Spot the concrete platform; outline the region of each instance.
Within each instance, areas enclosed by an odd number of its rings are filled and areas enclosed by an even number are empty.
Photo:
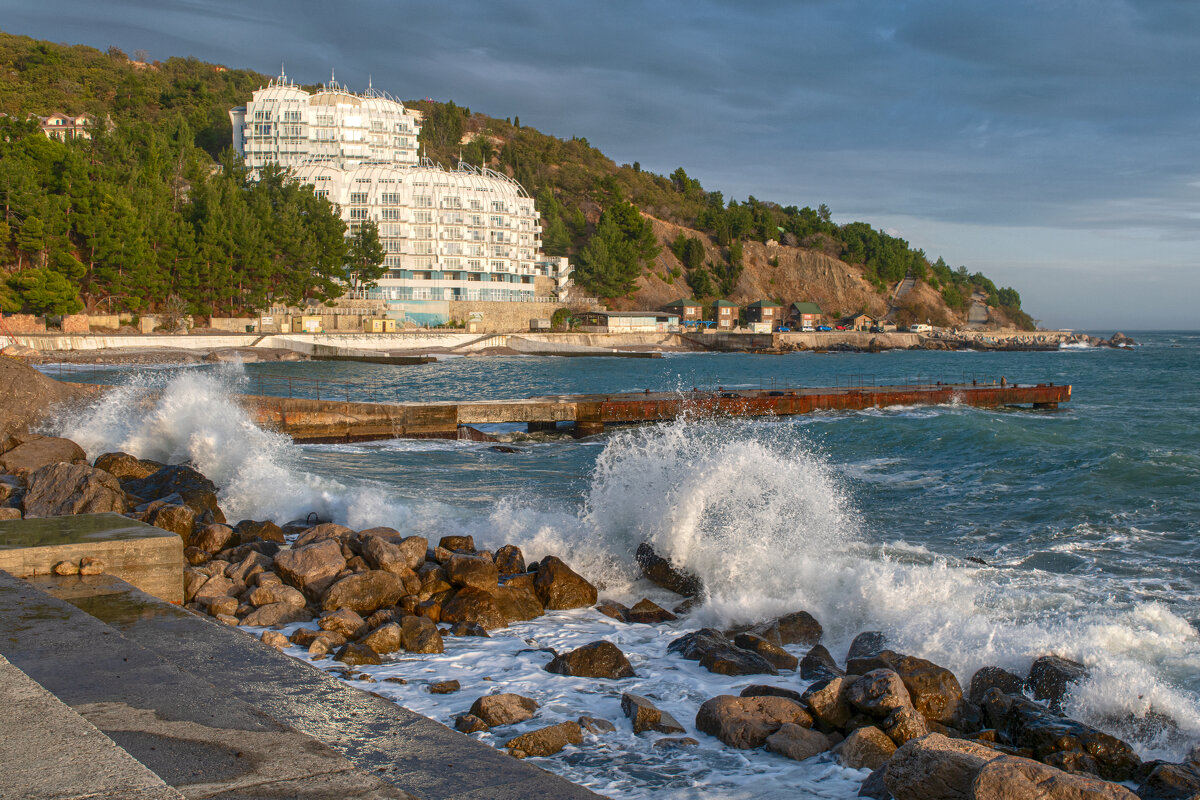
[[[113,513],[0,521],[0,569],[16,577],[27,577],[50,574],[54,565],[64,560],[78,563],[85,556],[100,557],[108,574],[117,576],[153,596],[171,603],[181,603],[183,599],[183,542],[177,534]]]

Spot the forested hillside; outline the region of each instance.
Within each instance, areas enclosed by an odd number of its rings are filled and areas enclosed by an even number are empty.
[[[122,51],[63,46],[0,33],[0,136],[0,308],[60,314],[82,308],[110,310],[174,309],[201,314],[247,311],[272,303],[336,297],[349,268],[370,261],[371,241],[344,241],[345,227],[326,202],[274,172],[253,184],[230,151],[229,107],[245,103],[267,76],[179,58],[150,63],[131,60]],[[785,207],[751,197],[742,203],[706,190],[681,168],[667,177],[613,162],[581,138],[561,140],[521,125],[519,119],[494,119],[448,102],[414,101],[426,117],[420,141],[427,156],[449,166],[459,159],[508,172],[534,194],[543,217],[545,250],[572,258],[577,280],[587,291],[629,304],[657,282],[702,298],[723,296],[761,284],[742,275],[760,261],[788,264],[809,252],[850,264],[880,299],[907,274],[913,274],[950,313],[963,311],[973,291],[981,291],[1011,319],[1027,323],[1017,294],[961,267],[956,270],[861,221],[838,226],[827,207]],[[46,139],[25,117],[56,112],[92,114],[98,122],[94,139],[64,144]],[[766,242],[778,242],[784,257],[752,258]]]

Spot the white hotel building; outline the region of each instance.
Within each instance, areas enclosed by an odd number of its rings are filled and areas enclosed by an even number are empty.
[[[517,182],[499,172],[462,164],[450,171],[417,157],[420,115],[389,96],[372,89],[359,96],[332,82],[311,95],[282,76],[255,92],[247,106],[230,110],[234,146],[251,169],[278,162],[333,203],[352,230],[365,219],[378,223],[387,272],[371,295],[393,301],[534,300],[536,276],[548,276],[561,294],[569,284],[570,269],[565,259],[547,258],[541,253],[541,228],[533,200]]]

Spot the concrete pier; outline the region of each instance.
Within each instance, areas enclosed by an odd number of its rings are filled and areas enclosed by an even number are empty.
[[[460,438],[469,425],[525,422],[531,430],[546,430],[560,422],[572,422],[577,437],[602,433],[606,425],[666,421],[685,415],[704,417],[779,417],[823,411],[856,410],[902,405],[966,405],[980,407],[1028,406],[1048,409],[1070,400],[1072,386],[1047,384],[1021,385],[932,384],[928,385],[793,389],[778,391],[709,391],[549,396],[508,400],[382,404],[252,396],[246,396],[243,401],[258,423],[290,435],[299,442],[343,442],[390,438]]]

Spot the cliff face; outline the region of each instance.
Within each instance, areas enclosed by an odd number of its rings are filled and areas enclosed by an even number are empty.
[[[830,318],[863,311],[879,318],[888,313],[892,287],[882,295],[865,279],[861,268],[814,249],[745,241],[743,253],[744,268],[729,299],[741,305],[766,298],[789,304],[796,301],[815,301]],[[725,249],[716,245],[706,234],[650,217],[655,233],[663,247],[655,262],[638,280],[636,293],[613,303],[619,310],[652,309],[692,294],[685,280],[685,270],[668,246],[679,234],[700,239],[705,247],[707,262],[724,262]],[[938,292],[927,284],[920,281],[899,304],[902,309],[909,309],[916,321],[930,320],[939,325],[963,325],[965,320],[946,306]]]

